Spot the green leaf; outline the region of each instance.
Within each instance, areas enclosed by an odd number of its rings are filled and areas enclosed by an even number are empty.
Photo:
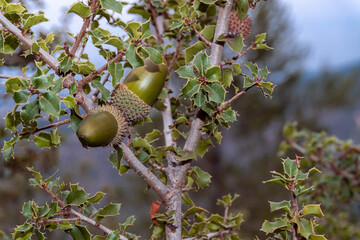
[[[104,217],[109,216],[113,216],[118,215],[121,207],[121,204],[117,204],[111,203],[110,204],[106,206],[103,208],[99,209],[99,210],[95,218],[96,221],[100,220]]]
[[[56,117],[59,117],[60,115],[60,110],[61,104],[60,100],[54,93],[50,92],[45,92],[42,97],[41,95],[39,98],[39,104],[41,111],[52,115]]]
[[[10,78],[4,83],[6,90],[7,93],[13,94],[13,93],[22,89],[22,87],[25,87],[23,81],[22,81],[17,77],[13,77],[15,78]]]
[[[321,209],[320,204],[308,204],[310,205],[305,205],[302,210],[302,214],[305,215],[313,215],[320,218],[324,216],[324,215]]]
[[[225,98],[226,91],[224,87],[221,84],[217,83],[211,83],[211,84],[203,86],[203,88],[209,95],[209,99],[214,102],[219,103],[220,103],[224,102]]]
[[[192,207],[193,205],[194,207],[194,203],[191,199],[188,193],[186,192],[185,191],[182,195],[182,201],[183,203],[188,205]]]
[[[126,25],[125,29],[128,33],[131,38],[136,39],[136,40],[140,38],[142,34],[141,29],[141,23],[137,22],[130,22]]]
[[[194,72],[194,70],[192,66],[183,66],[179,68],[176,71],[178,75],[182,78],[187,79],[191,78],[195,78],[196,76]]]
[[[287,219],[282,219],[272,222],[265,220],[260,230],[266,233],[267,234],[272,233],[278,229],[285,228],[287,228],[290,224]]]
[[[211,175],[208,173],[200,169],[199,167],[195,166],[193,169],[193,171],[196,175],[196,183],[200,188],[203,187],[208,186],[211,181]]]
[[[105,195],[105,193],[101,192],[97,192],[94,196],[90,197],[87,199],[87,203],[96,203],[100,202]]]
[[[112,10],[120,14],[121,14],[122,10],[122,6],[123,7],[120,1],[114,0],[100,0],[101,6],[106,9]]]
[[[253,76],[253,77],[257,77],[259,69],[258,68],[257,64],[253,64],[252,62],[243,62],[244,65],[249,69]]]
[[[71,109],[70,120],[70,127],[75,131],[73,132],[77,132],[79,124],[81,123],[82,119],[76,112],[75,110]]]
[[[161,53],[157,50],[153,48],[147,47],[143,48],[148,52],[151,60],[156,64],[160,64],[164,61],[163,60]]]
[[[73,224],[71,229],[70,232],[71,235],[74,240],[89,240],[91,239],[91,235],[90,233],[85,226],[77,225]]]
[[[131,216],[127,217],[127,218],[124,223],[119,224],[119,228],[121,232],[125,232],[126,230],[129,226],[133,226],[135,222],[135,220],[136,220],[134,216]]]
[[[120,169],[122,165],[121,166],[121,161],[123,156],[123,152],[122,148],[120,148],[116,151],[114,150],[110,152],[110,155],[109,160],[112,164],[115,169],[120,170]]]
[[[90,16],[91,14],[91,10],[89,6],[87,6],[81,2],[77,2],[71,5],[69,11],[68,9],[68,13],[74,13],[83,18],[86,18]]]
[[[53,85],[53,83],[52,78],[48,75],[42,75],[37,77],[31,78],[32,85],[33,83],[34,88],[42,90],[46,90]]]
[[[182,91],[185,97],[190,98],[195,94],[199,92],[200,88],[199,82],[196,80],[189,80],[186,84],[182,89]]]
[[[302,218],[296,218],[295,221],[297,224],[298,231],[301,235],[307,239],[311,236],[310,235],[314,233],[314,230],[312,222],[306,219]]]
[[[286,200],[279,202],[275,202],[269,201],[270,205],[271,212],[277,211],[279,210],[283,210],[290,214],[291,214],[291,205],[290,201],[284,201]]]
[[[237,53],[241,53],[244,46],[243,39],[240,33],[238,36],[234,38],[230,38],[226,41],[228,45],[233,51]]]
[[[18,104],[22,104],[27,103],[28,99],[30,95],[29,92],[25,91],[16,91],[18,92],[14,92],[13,96],[14,102]]]
[[[106,237],[106,240],[119,240],[120,239],[120,235],[118,231],[114,231]]]
[[[150,154],[152,152],[153,148],[146,140],[139,137],[138,137],[133,140],[132,144],[134,148],[142,148],[146,149]]]
[[[310,240],[327,240],[327,238],[323,235],[312,234],[309,239]]]
[[[32,205],[33,204],[35,203],[32,201],[27,201],[29,202],[25,202],[22,208],[22,214],[28,219],[32,219],[33,216]]]
[[[201,41],[198,41],[193,45],[185,49],[185,63],[187,64],[193,59],[196,54],[207,47],[205,43]]]
[[[135,5],[131,7],[128,11],[128,13],[133,14],[137,14],[141,16],[145,19],[149,19],[151,16],[151,14],[143,8],[145,7],[143,6],[141,6]]]
[[[43,14],[31,16],[26,20],[24,25],[23,27],[24,29],[28,29],[33,26],[42,22],[45,22],[49,20],[43,16],[45,15],[42,13]]]
[[[60,62],[60,71],[64,73],[66,73],[71,69],[73,61],[72,60],[72,59],[67,56],[65,56]]]
[[[194,97],[194,101],[195,107],[196,105],[199,109],[200,108],[205,104],[207,99],[205,93],[204,95],[203,91],[201,91],[195,95]]]
[[[15,13],[19,14],[25,11],[26,9],[25,7],[20,4],[7,4],[5,8],[5,11],[4,12],[8,14]]]
[[[36,99],[23,106],[22,110],[20,114],[21,118],[25,121],[29,121],[33,119],[37,116],[38,116],[40,111],[37,99]]]
[[[197,145],[196,149],[196,153],[201,157],[203,157],[207,151],[208,151],[209,147],[213,145],[211,140],[209,139],[200,139]]]
[[[171,31],[176,29],[184,25],[184,23],[180,21],[178,22],[173,22],[169,29]]]
[[[17,126],[21,123],[20,112],[15,112],[15,115],[14,112],[9,112],[4,119],[6,123],[6,128],[7,128],[11,131],[15,131]]]
[[[207,78],[207,82],[219,82],[221,78],[221,71],[219,66],[216,66],[212,67],[206,70],[205,77]]]
[[[135,46],[132,42],[128,47],[128,48],[126,52],[126,58],[133,68],[141,66],[145,65],[143,60],[136,51]]]
[[[196,67],[199,72],[199,75],[204,75],[206,70],[210,67],[210,65],[209,56],[205,53],[201,52],[203,53],[199,53],[195,58],[193,62],[194,66]]]
[[[38,240],[44,240],[45,238],[44,232],[43,234],[38,228],[35,229],[35,233],[36,235]]]
[[[163,224],[158,224],[160,225],[155,225],[153,231],[151,238],[151,239],[155,239],[161,236],[165,231],[165,225]]]
[[[206,27],[200,32],[203,37],[209,41],[212,41],[214,35],[215,29],[216,26],[214,25],[206,25],[208,26],[204,26]]]
[[[58,133],[58,128],[54,129],[56,130],[50,130],[51,142],[51,144],[56,146],[60,145],[61,141],[60,142],[60,137]]]
[[[255,41],[258,45],[259,44],[263,43],[265,41],[266,37],[266,33],[262,33],[257,35],[256,34]]]
[[[66,108],[72,108],[76,105],[76,101],[75,101],[74,97],[73,97],[69,95],[65,97],[62,100],[62,101],[65,105]]]
[[[122,64],[113,62],[111,62],[108,67],[108,72],[110,73],[112,80],[112,86],[114,87],[116,86],[120,83],[124,73],[124,70]]]
[[[36,135],[34,135],[34,143],[39,147],[44,148],[48,147],[47,148],[52,146],[51,139],[51,134],[46,132],[41,132],[40,134]]]
[[[185,218],[189,216],[193,215],[200,212],[204,212],[209,213],[206,209],[196,206],[194,206],[190,208],[184,213],[183,218]]]
[[[232,122],[236,121],[236,118],[237,114],[234,110],[230,109],[225,109],[227,110],[222,111],[220,116],[224,119],[224,121],[228,122]]]
[[[285,174],[286,174],[290,177],[295,177],[299,172],[299,168],[298,170],[297,164],[295,160],[292,160],[288,158],[287,158],[283,160],[282,165],[283,163],[283,167]]]
[[[83,204],[87,201],[88,197],[88,193],[87,193],[83,190],[74,190],[76,191],[72,191],[67,195],[66,200],[67,204],[74,205],[79,205]]]
[[[91,82],[91,86],[99,90],[101,94],[101,99],[105,101],[106,102],[110,96],[110,91],[101,84],[102,83],[98,80],[94,80]]]
[[[225,87],[229,87],[233,81],[233,76],[232,69],[230,68],[223,68],[221,80],[222,84],[223,83]]]

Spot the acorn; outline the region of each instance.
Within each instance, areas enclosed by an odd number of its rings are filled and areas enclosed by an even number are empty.
[[[112,92],[110,99],[110,103],[121,111],[127,122],[136,122],[142,120],[150,113],[151,107],[157,99],[165,83],[167,70],[166,63],[157,64],[153,63],[149,57],[144,60],[144,66],[133,68],[126,77],[123,82],[116,86]]]
[[[119,110],[113,106],[109,105],[104,105],[96,108],[84,118],[80,124],[76,133],[80,141],[85,148],[89,147],[110,146],[115,144],[119,144],[124,136],[127,129],[127,123]]]

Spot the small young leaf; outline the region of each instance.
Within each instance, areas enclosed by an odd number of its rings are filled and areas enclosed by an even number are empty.
[[[94,80],[91,82],[91,86],[99,90],[101,94],[101,99],[105,101],[107,101],[110,96],[110,91],[102,85],[100,81],[98,80]]]
[[[270,205],[271,212],[279,210],[283,210],[290,214],[291,214],[291,205],[290,201],[284,201],[286,200],[279,202],[275,202],[269,201]]]
[[[282,219],[272,222],[265,220],[260,230],[266,233],[267,234],[272,233],[278,229],[283,228],[285,228],[289,226],[290,224],[287,219]]]
[[[29,17],[25,22],[24,26],[23,27],[24,29],[28,29],[33,26],[42,22],[45,22],[49,20],[43,16],[45,15],[43,13],[39,15],[34,15]]]
[[[195,58],[193,62],[193,64],[197,69],[199,73],[199,75],[204,75],[206,70],[210,67],[210,65],[209,56],[205,53],[201,52],[203,53],[199,53]]]
[[[196,148],[196,153],[201,157],[203,157],[207,151],[208,151],[209,147],[213,145],[211,140],[209,139],[200,139]]]
[[[120,83],[124,73],[124,70],[122,64],[113,62],[111,62],[108,67],[108,70],[111,76],[112,84],[113,87],[117,86]]]
[[[200,187],[204,187],[208,185],[211,181],[211,175],[208,173],[200,169],[200,168],[196,166],[193,169],[193,171],[196,175],[197,177],[196,182],[199,188]]]

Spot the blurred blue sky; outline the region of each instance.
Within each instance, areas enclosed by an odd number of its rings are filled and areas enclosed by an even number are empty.
[[[266,2],[261,2],[261,4],[275,4],[280,3],[287,6],[289,18],[294,29],[294,33],[305,46],[310,49],[305,65],[309,71],[314,72],[324,68],[337,69],[360,62],[360,0],[319,0],[315,1],[311,0],[269,0]],[[64,12],[58,9],[68,8],[75,0],[63,0],[61,1],[46,1],[46,17],[50,18],[49,31],[52,24],[61,25],[61,15]],[[74,16],[71,26],[64,26],[65,30],[75,31],[81,27],[81,19]]]
[[[306,64],[309,70],[313,71],[323,67],[334,68],[338,69],[356,63],[360,63],[360,0],[345,0],[341,1],[331,0],[281,0],[289,9],[295,32],[298,36],[300,41],[309,46],[310,50]]]

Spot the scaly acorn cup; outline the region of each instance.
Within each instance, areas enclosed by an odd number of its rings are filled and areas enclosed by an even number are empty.
[[[124,135],[127,130],[127,123],[119,110],[113,106],[109,105],[104,105],[94,109],[93,111],[84,118],[80,124],[76,133],[80,141],[85,148],[90,147],[109,146],[120,143]]]
[[[110,99],[110,103],[121,111],[127,122],[136,122],[142,120],[150,113],[151,107],[158,97],[164,85],[167,70],[166,63],[157,64],[153,63],[149,58],[144,59],[144,66],[133,68],[124,80],[123,82],[116,86],[112,92]]]

